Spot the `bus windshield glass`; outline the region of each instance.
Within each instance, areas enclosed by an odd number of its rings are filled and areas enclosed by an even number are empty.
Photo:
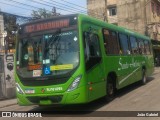
[[[18,44],[17,65],[17,73],[25,78],[36,77],[49,76],[53,76],[67,74],[75,70],[79,64],[79,46],[78,33],[75,29],[63,31],[63,33],[60,29],[55,32],[33,36],[26,37],[22,38],[21,37]]]

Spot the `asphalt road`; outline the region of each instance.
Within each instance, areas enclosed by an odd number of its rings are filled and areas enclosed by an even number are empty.
[[[82,105],[73,105],[65,106],[53,107],[49,106],[49,107],[28,106],[22,106],[14,105],[0,109],[0,111],[17,111],[22,112],[20,111],[34,112],[44,112],[46,113],[42,114],[42,118],[37,118],[40,120],[48,120],[52,119],[57,120],[61,120],[66,119],[64,120],[90,119],[95,120],[93,119],[107,120],[116,120],[114,119],[121,120],[140,120],[138,119],[145,120],[160,120],[160,68],[155,68],[155,72],[154,72],[153,76],[149,77],[148,80],[147,84],[143,86],[139,83],[136,83],[125,88],[121,90],[119,90],[114,100],[108,103],[100,99],[88,104]],[[157,113],[159,117],[136,117],[137,115],[138,113],[142,115],[146,114],[153,115],[150,113],[155,113],[155,116]],[[23,118],[25,120],[32,120],[36,118],[34,118]],[[13,120],[22,119],[22,118],[12,118],[12,120]],[[117,117],[119,116],[129,116],[127,117]],[[4,120],[6,118],[0,118],[0,120]],[[112,117],[107,117],[107,116],[111,116]],[[77,112],[72,112],[75,111]],[[136,112],[131,112],[134,111]],[[159,112],[154,112],[157,111]]]

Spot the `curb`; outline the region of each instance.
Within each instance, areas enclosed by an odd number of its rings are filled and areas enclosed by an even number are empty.
[[[2,100],[0,100],[0,104],[1,102],[0,107],[1,108],[8,107],[13,105],[17,105],[17,100],[15,99],[5,99],[7,100],[4,99]]]
[[[0,106],[0,108],[3,108],[8,107],[13,105],[17,105],[17,103],[12,103],[14,104],[3,105],[5,106]]]

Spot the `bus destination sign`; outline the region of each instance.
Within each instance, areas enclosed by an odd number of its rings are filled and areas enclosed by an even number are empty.
[[[69,19],[61,19],[63,20],[45,21],[46,22],[32,24],[25,26],[24,30],[26,34],[27,33],[36,32],[41,31],[53,29],[64,28],[65,27],[69,27]]]

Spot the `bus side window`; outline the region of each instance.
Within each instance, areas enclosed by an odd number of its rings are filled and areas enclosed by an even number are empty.
[[[139,43],[139,50],[140,54],[145,54],[145,51],[143,39],[142,41],[140,38]]]
[[[136,39],[136,38],[131,36],[130,38],[131,48],[132,54],[139,54],[138,43]]]
[[[127,35],[121,34],[119,34],[120,47],[121,49],[120,48],[120,53],[124,54],[125,55],[130,54],[129,45],[129,43]]]
[[[151,54],[150,46],[149,41],[144,41],[144,43],[146,54]]]
[[[119,46],[117,38],[117,33],[106,29],[103,29],[104,42],[104,46],[105,48],[106,54],[115,55],[119,54]]]

